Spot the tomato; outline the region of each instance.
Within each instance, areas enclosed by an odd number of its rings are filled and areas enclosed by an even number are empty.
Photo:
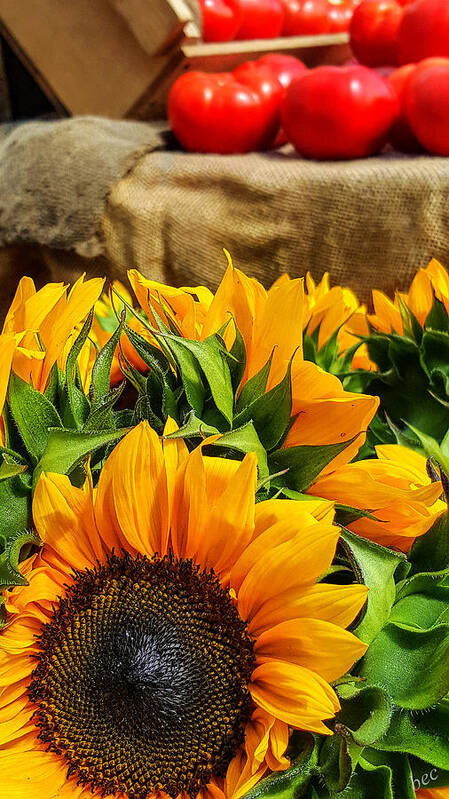
[[[305,72],[307,68],[300,60],[292,56],[272,53],[258,59],[257,64],[270,69],[277,78],[283,88],[283,98],[288,87],[294,79]],[[280,129],[272,147],[277,148],[287,143],[287,138],[284,131]]]
[[[240,26],[241,20],[241,13],[238,4],[235,0],[200,0],[203,24],[203,40],[206,42],[221,42],[230,41],[234,39]]]
[[[269,67],[261,65],[259,61],[250,61],[244,63],[234,70],[233,75],[237,82],[254,90],[263,100],[267,115],[267,119],[265,125],[265,137],[263,143],[263,147],[268,149],[272,146],[280,129],[281,121],[281,102],[284,96],[285,92],[280,82]]]
[[[307,68],[301,60],[292,56],[274,53],[270,53],[258,59],[257,63],[261,66],[269,68],[284,88],[286,90],[292,81],[304,72]]]
[[[394,0],[364,0],[354,11],[350,28],[351,46],[356,58],[363,64],[371,67],[398,64],[398,40],[399,28],[404,13],[402,7]]]
[[[307,35],[312,35],[326,33],[329,31],[330,26],[328,14],[329,8],[328,0],[283,0],[284,12],[284,22],[282,33],[284,36]]]
[[[438,155],[449,156],[449,59],[429,59],[428,61],[418,65],[411,75],[405,86],[404,95],[405,108],[410,127],[420,143],[427,151]]]
[[[449,57],[449,0],[417,0],[411,4],[405,7],[403,18],[399,31],[399,59],[401,64],[421,61],[426,58],[434,56]]]
[[[287,136],[301,154],[309,158],[322,159],[339,159],[365,157],[379,151],[386,141],[389,131],[399,112],[399,103],[393,90],[384,79],[377,75],[374,71],[362,66],[339,67],[323,66],[306,72],[292,83],[288,90],[283,106],[282,120]]]
[[[329,0],[328,21],[329,19],[329,32],[333,33],[344,32],[348,31],[351,21],[354,9],[353,3],[348,0],[341,0],[338,2],[334,2],[334,0]]]
[[[272,109],[255,90],[237,81],[232,74],[226,73],[211,74],[191,71],[176,80],[170,91],[168,101],[168,116],[172,130],[184,148],[191,151],[206,153],[241,153],[266,148],[268,136],[272,134]]]
[[[237,0],[241,13],[241,24],[237,33],[237,39],[261,39],[278,37],[281,33],[284,19],[284,12],[281,0]]]
[[[405,106],[405,88],[411,75],[416,69],[416,64],[405,65],[394,71],[387,78],[389,83],[395,91],[398,97],[400,105],[400,115],[390,131],[389,140],[396,149],[406,152],[420,152],[421,146],[412,131],[409,124]]]

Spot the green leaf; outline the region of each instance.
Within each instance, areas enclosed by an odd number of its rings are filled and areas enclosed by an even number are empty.
[[[434,585],[430,592],[414,593],[399,599],[393,608],[389,619],[399,624],[403,627],[422,629],[430,629],[439,623],[449,622],[449,587],[440,586]]]
[[[356,633],[359,638],[366,643],[370,643],[388,619],[395,600],[396,591],[394,577],[395,572],[399,565],[405,560],[405,556],[380,546],[345,529],[341,535],[341,543],[359,580],[369,587],[368,597],[365,614],[357,628]]]
[[[244,375],[246,367],[246,350],[244,341],[239,328],[235,325],[236,338],[229,354],[230,355],[229,362],[232,383],[234,394],[237,394],[240,385]]]
[[[21,574],[19,570],[19,564],[22,548],[31,545],[36,545],[40,546],[42,543],[38,536],[33,532],[21,531],[17,531],[8,537],[4,551],[0,555],[0,588],[11,587],[17,585],[26,585],[27,581]]]
[[[266,451],[262,444],[252,423],[249,422],[241,427],[233,430],[222,435],[213,445],[214,447],[229,448],[232,450],[236,450],[245,454],[252,452],[256,453],[258,462],[258,471],[259,479],[265,479],[269,474]]]
[[[183,439],[192,437],[201,439],[208,436],[219,434],[219,430],[215,427],[208,425],[196,416],[195,411],[192,410],[188,415],[183,425],[177,430],[165,436],[168,439]]]
[[[392,787],[392,770],[387,766],[374,766],[365,759],[361,757],[357,769],[353,774],[344,794],[345,799],[395,799]]]
[[[121,336],[123,331],[123,320],[118,326],[114,333],[99,353],[93,366],[90,391],[92,406],[92,410],[96,410],[103,402],[106,396],[108,396],[110,391],[111,371],[114,355]]]
[[[16,476],[23,473],[28,468],[26,464],[21,464],[13,461],[4,456],[3,460],[0,465],[0,481],[2,481]]]
[[[164,342],[175,359],[189,405],[194,410],[197,417],[201,418],[206,391],[203,382],[201,369],[196,358],[185,345],[185,340],[180,338],[164,336]]]
[[[125,325],[125,332],[130,341],[137,353],[147,366],[163,376],[170,374],[170,365],[164,352],[153,345],[130,327]]]
[[[282,481],[288,488],[298,491],[302,491],[308,488],[313,483],[324,468],[338,455],[352,443],[354,438],[337,444],[323,445],[307,445],[284,448],[269,454],[269,464],[270,472],[274,473],[285,469],[289,470]]]
[[[440,769],[449,770],[449,704],[446,700],[422,715],[413,714],[397,708],[394,713],[388,731],[373,745],[376,749],[395,752],[405,752],[415,756]]]
[[[52,472],[60,474],[68,474],[90,454],[101,448],[122,438],[130,430],[124,429],[111,431],[91,432],[63,430],[51,430],[48,443],[44,453],[35,470],[33,481],[35,487],[42,472]]]
[[[243,386],[236,403],[236,414],[240,413],[245,408],[264,395],[271,367],[273,356],[273,351],[266,363],[259,372],[248,380]]]
[[[95,409],[93,406],[83,428],[85,432],[92,430],[97,431],[115,429],[115,420],[111,410],[118,401],[122,394],[127,381],[121,381],[123,382],[111,390],[103,399],[103,400]]]
[[[25,446],[35,464],[42,455],[47,444],[50,428],[62,427],[62,422],[57,411],[49,400],[42,394],[13,373],[11,373],[8,392],[8,399],[11,412]]]
[[[339,734],[339,725],[335,725],[335,734],[326,738],[321,748],[319,766],[320,774],[324,779],[327,787],[331,793],[338,793],[344,790],[348,784],[352,771],[352,766],[351,759],[348,753],[347,741],[343,734]]]
[[[197,370],[199,368],[204,375],[208,384],[214,401],[217,408],[230,425],[232,424],[233,414],[234,394],[232,386],[230,369],[227,358],[228,355],[219,337],[215,334],[210,336],[203,341],[188,340],[164,334],[163,339],[170,348],[178,361],[181,349],[193,356]],[[201,411],[191,403],[197,414],[201,416]]]
[[[387,693],[380,688],[356,684],[344,684],[337,687],[337,692],[341,699],[341,710],[337,716],[337,721],[345,727],[352,740],[361,747],[372,745],[386,733],[390,725],[393,710],[391,701]]]
[[[268,450],[273,449],[282,440],[290,421],[292,405],[291,388],[291,367],[292,361],[290,361],[284,378],[277,386],[258,398],[236,415],[234,422],[235,427],[239,427],[250,421],[253,423],[262,444]]]
[[[446,511],[439,517],[427,533],[417,538],[413,545],[409,555],[409,559],[412,565],[413,572],[435,572],[449,568],[449,511]]]
[[[62,404],[62,419],[65,426],[80,429],[83,425],[88,417],[90,406],[89,400],[77,385],[78,369],[77,359],[88,337],[92,325],[94,309],[92,309],[70,351],[66,361],[65,380]]]
[[[443,624],[428,630],[410,630],[390,621],[379,633],[368,649],[361,663],[360,676],[365,676],[369,684],[379,686],[389,693],[396,705],[403,708],[414,710],[421,710],[433,706],[449,692],[449,670],[447,666],[449,659],[449,624]]]

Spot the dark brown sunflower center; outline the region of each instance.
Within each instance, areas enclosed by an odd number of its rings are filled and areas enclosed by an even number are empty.
[[[251,707],[248,685],[254,665],[253,648],[241,619],[213,572],[201,571],[188,560],[112,556],[106,565],[76,575],[76,580],[42,632],[37,667],[34,671],[28,695],[37,706],[34,718],[41,740],[68,762],[69,771],[81,784],[113,794],[121,792],[135,799],[142,799],[158,789],[174,797],[183,792],[193,797],[214,776],[222,776],[241,741]]]

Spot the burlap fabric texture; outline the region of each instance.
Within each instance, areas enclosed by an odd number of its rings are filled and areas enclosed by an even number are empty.
[[[9,132],[0,143],[0,244],[9,246],[0,258],[3,302],[7,300],[8,289],[27,268],[27,254],[31,249],[34,275],[39,279],[39,262],[45,279],[70,279],[84,271],[91,274],[100,269],[112,277],[125,276],[126,268],[137,267],[146,275],[178,286],[202,283],[215,288],[224,270],[223,246],[230,250],[238,266],[268,285],[285,270],[295,277],[310,270],[317,279],[328,269],[334,282],[350,285],[366,300],[372,287],[405,288],[416,270],[434,256],[449,266],[449,159],[389,154],[365,160],[321,164],[299,158],[289,146],[275,152],[228,157],[179,152],[163,125],[112,121],[85,117],[51,123],[30,123]]]

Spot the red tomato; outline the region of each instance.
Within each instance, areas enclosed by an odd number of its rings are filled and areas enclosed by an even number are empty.
[[[323,66],[307,72],[292,83],[287,92],[283,107],[283,125],[289,139],[303,156],[318,159],[339,159],[365,157],[379,151],[386,141],[388,133],[398,114],[399,104],[396,95],[387,82],[373,71],[362,66],[342,67]]]
[[[253,89],[238,82],[232,74],[226,73],[211,74],[191,71],[176,80],[171,89],[168,100],[168,116],[172,130],[184,148],[191,151],[206,153],[241,153],[262,149],[266,146],[267,131],[272,123],[271,109],[267,107],[262,97]]]
[[[264,149],[272,146],[280,129],[281,121],[281,103],[284,96],[285,92],[280,82],[273,73],[267,66],[260,65],[260,61],[250,61],[244,63],[234,70],[233,75],[237,82],[250,88],[256,92],[263,100],[267,114],[267,119],[265,128],[266,134],[263,144]]]
[[[351,21],[354,9],[353,3],[348,0],[340,0],[340,2],[334,2],[334,0],[329,0],[328,21],[329,19],[329,32],[333,33],[344,32],[348,31]]]
[[[203,40],[206,42],[222,42],[234,40],[241,22],[241,13],[238,4],[235,0],[200,0],[203,24]]]
[[[402,22],[399,31],[399,59],[402,64],[421,61],[426,58],[434,56],[449,57],[449,0],[417,0],[405,8]]]
[[[284,12],[284,22],[282,33],[284,36],[307,35],[311,35],[327,33],[330,27],[328,15],[329,5],[328,0],[283,0]]]
[[[295,78],[303,74],[307,69],[303,62],[292,56],[272,53],[260,58],[257,63],[262,66],[270,69],[277,78],[284,90],[284,97],[288,87]],[[272,147],[277,148],[287,143],[287,137],[281,127]]]
[[[421,147],[410,127],[407,116],[405,105],[405,87],[411,75],[416,69],[416,64],[409,64],[401,67],[390,74],[387,79],[389,83],[395,91],[398,97],[400,105],[400,112],[397,120],[390,132],[389,139],[393,146],[398,150],[406,152],[419,152]]]
[[[444,60],[429,59],[428,63],[419,64],[411,75],[405,86],[404,95],[405,108],[411,128],[421,145],[430,152],[438,155],[449,156],[449,59]]]
[[[304,72],[307,68],[304,63],[297,58],[287,55],[272,53],[259,58],[257,62],[261,66],[269,68],[286,90],[293,80]]]
[[[403,15],[403,8],[394,0],[364,0],[354,11],[350,28],[351,44],[352,49],[359,62],[367,66],[374,67],[398,63],[398,34]]]
[[[247,39],[254,39],[277,38],[281,33],[283,24],[284,14],[281,0],[237,0],[242,15],[241,22],[236,38],[240,40]]]

